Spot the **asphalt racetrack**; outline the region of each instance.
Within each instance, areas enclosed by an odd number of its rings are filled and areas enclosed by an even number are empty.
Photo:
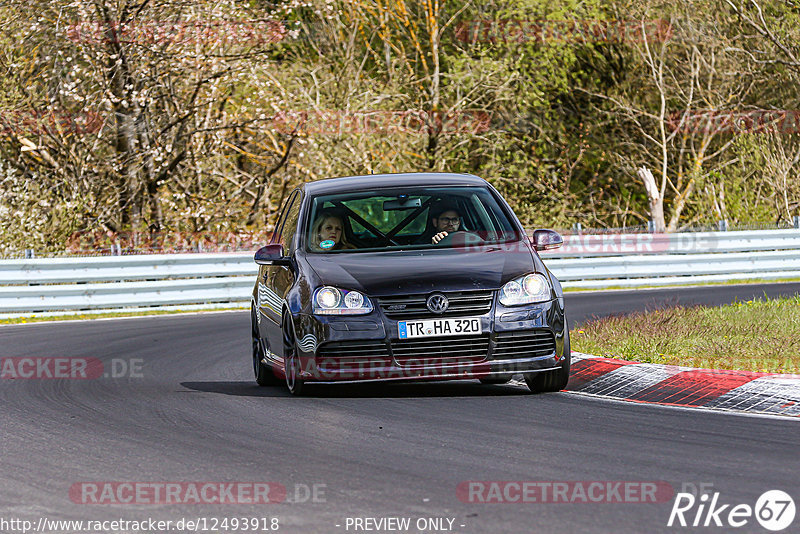
[[[258,388],[252,379],[248,311],[0,327],[0,358],[97,358],[103,370],[95,379],[0,379],[0,531],[18,532],[8,520],[72,519],[77,520],[198,520],[264,518],[285,533],[403,532],[522,533],[723,531],[719,528],[667,527],[675,495],[644,504],[623,493],[623,502],[586,502],[569,492],[569,502],[521,502],[517,491],[500,497],[509,502],[477,502],[488,493],[466,494],[458,489],[478,480],[486,488],[509,488],[508,481],[583,484],[628,481],[670,485],[674,493],[704,485],[721,503],[754,505],[763,492],[777,488],[800,500],[800,422],[787,418],[754,416],[618,402],[570,393],[531,395],[520,385],[484,386],[475,381],[416,384],[373,384],[354,386],[317,386],[304,398],[291,398],[284,387]],[[570,323],[573,327],[590,317],[668,304],[719,303],[800,291],[800,283],[566,294]],[[168,483],[276,483],[287,490],[282,502],[265,504],[219,504],[215,502],[150,503],[145,496],[128,503],[106,496],[105,504],[93,504],[87,487],[120,488],[119,483]],[[738,532],[766,532],[752,517]],[[394,528],[402,523],[376,522],[388,518],[409,518],[409,529]],[[233,532],[231,523],[208,532]],[[47,532],[80,532],[75,526]],[[697,506],[685,518],[693,522]],[[797,531],[798,517],[787,531]]]

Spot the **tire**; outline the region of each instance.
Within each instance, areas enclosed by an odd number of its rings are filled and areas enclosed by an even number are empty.
[[[284,370],[286,386],[292,395],[299,396],[303,395],[305,383],[300,377],[300,361],[292,322],[289,315],[285,313],[282,323],[282,331],[284,350]]]
[[[505,384],[511,381],[511,376],[506,377],[490,378],[481,378],[479,379],[482,384],[489,385],[496,385]]]
[[[251,309],[252,354],[254,375],[256,381],[259,386],[275,386],[281,383],[274,374],[271,367],[263,362],[264,356],[264,350],[263,341],[259,336],[257,323],[255,313],[258,313],[253,309]]]
[[[569,379],[571,360],[571,351],[567,329],[567,338],[564,347],[564,360],[559,369],[552,371],[532,373],[528,373],[524,374],[524,379],[531,393],[557,392],[562,390],[567,386]]]

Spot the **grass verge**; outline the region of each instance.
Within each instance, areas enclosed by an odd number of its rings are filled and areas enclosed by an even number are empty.
[[[611,316],[591,321],[570,332],[572,349],[580,352],[641,362],[707,368],[782,373],[800,373],[800,295],[791,298],[759,299],[718,307],[672,307],[620,316]]]

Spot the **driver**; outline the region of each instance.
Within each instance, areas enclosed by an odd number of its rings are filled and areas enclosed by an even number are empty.
[[[443,239],[451,233],[458,231],[461,225],[461,216],[455,207],[450,205],[443,205],[433,211],[431,219],[435,233],[431,239],[431,244],[437,244]]]

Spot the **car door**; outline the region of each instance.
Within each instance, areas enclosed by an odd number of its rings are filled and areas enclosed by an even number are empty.
[[[271,353],[283,356],[281,326],[283,303],[288,292],[294,284],[295,274],[291,267],[275,265],[262,266],[259,281],[259,310],[262,315],[261,328],[261,333],[266,342]],[[286,204],[271,242],[273,244],[283,244],[284,254],[288,256],[293,256],[294,252],[300,209],[302,202],[302,191],[296,190],[291,195]]]

